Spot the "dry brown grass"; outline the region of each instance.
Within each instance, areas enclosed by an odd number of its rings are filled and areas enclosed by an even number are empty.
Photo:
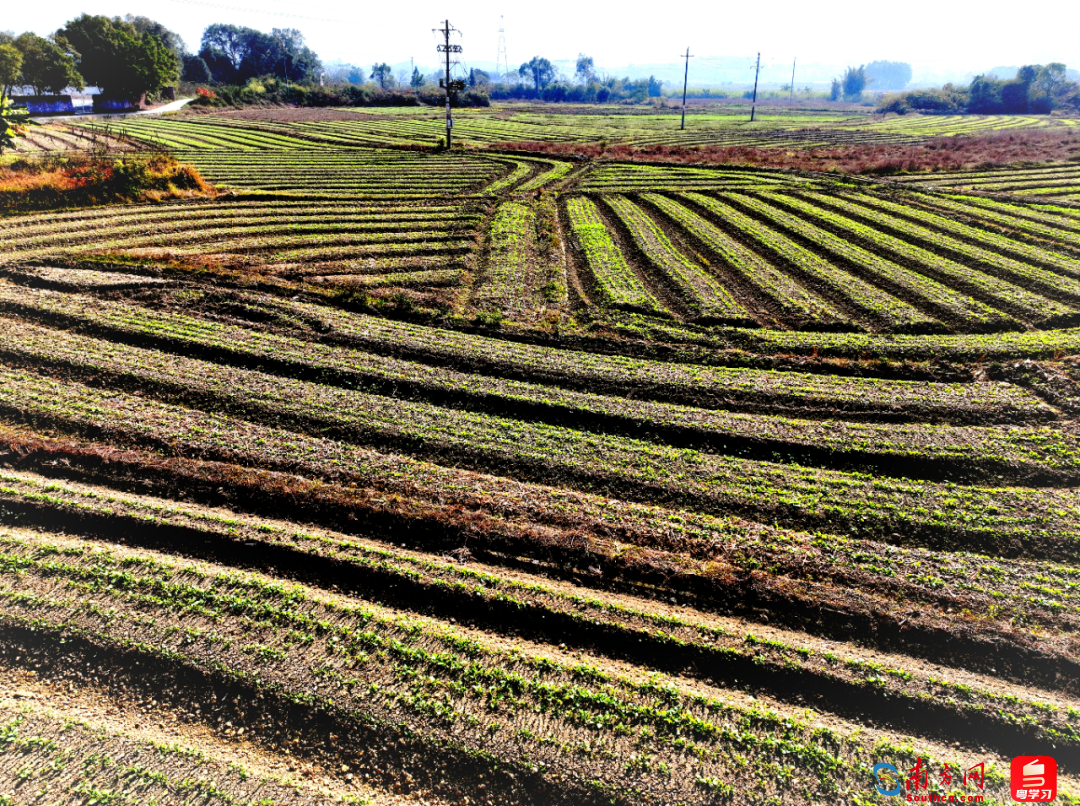
[[[215,191],[193,166],[183,164],[168,154],[76,154],[54,154],[17,160],[0,168],[0,211],[19,211],[109,203],[143,201],[213,195]]]
[[[498,148],[554,154],[576,154],[592,158],[696,164],[718,164],[879,175],[967,170],[1032,165],[1080,160],[1080,132],[1067,127],[969,136],[939,137],[914,145],[852,145],[810,148],[769,148],[734,146],[726,147],[701,146],[695,147],[657,145],[643,146],[538,142],[517,142],[497,144]]]

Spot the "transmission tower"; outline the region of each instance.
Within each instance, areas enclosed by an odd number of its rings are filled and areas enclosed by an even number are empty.
[[[498,33],[498,46],[496,62],[496,72],[502,74],[504,83],[509,81],[509,70],[504,28],[503,17],[504,16],[500,15],[500,25]]]

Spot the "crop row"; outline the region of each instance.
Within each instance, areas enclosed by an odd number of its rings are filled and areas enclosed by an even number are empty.
[[[786,196],[769,198],[824,225],[853,237],[868,247],[902,261],[916,270],[984,300],[993,306],[1016,314],[1036,324],[1045,326],[1074,313],[1074,309],[985,272],[941,256],[930,250],[888,234],[882,230],[824,206],[824,200],[819,198],[812,202],[799,198]],[[943,236],[937,236],[926,243],[932,244]],[[881,217],[887,222],[894,223],[892,217]],[[837,203],[835,207],[843,209],[842,203]]]
[[[865,786],[863,766],[872,752],[862,741],[751,702],[721,701],[717,692],[689,693],[662,679],[606,672],[589,663],[489,646],[473,634],[440,623],[345,600],[330,601],[299,586],[271,582],[262,577],[213,567],[203,568],[145,553],[121,555],[62,544],[54,552],[46,541],[28,540],[24,546],[7,546],[2,560],[19,581],[3,590],[6,622],[35,628],[42,634],[85,637],[99,646],[125,648],[147,658],[158,657],[205,670],[212,678],[241,680],[257,690],[284,692],[300,706],[347,717],[360,729],[393,726],[424,738],[449,738],[499,764],[520,765],[562,785],[635,802],[711,803],[718,793],[734,793],[734,787],[767,787],[773,793],[793,790],[808,798],[822,792],[840,793]],[[768,774],[782,758],[792,771],[778,782]]]
[[[351,578],[351,588],[413,610],[437,600],[443,619],[455,616],[500,630],[506,617],[536,625],[524,635],[554,631],[577,643],[606,631],[609,640],[594,644],[591,651],[628,659],[668,655],[673,662],[663,668],[679,668],[689,657],[708,665],[710,679],[727,683],[754,664],[757,690],[767,690],[769,681],[800,671],[807,679],[848,687],[852,698],[897,697],[899,708],[926,707],[929,694],[951,696],[949,707],[960,714],[984,712],[1009,724],[1026,724],[1069,746],[1080,742],[1075,726],[1080,714],[1052,694],[1033,700],[1031,691],[996,680],[958,680],[948,667],[885,667],[854,644],[836,644],[763,626],[750,631],[736,620],[699,619],[677,610],[658,612],[655,602],[551,584],[541,577],[502,573],[497,569],[458,564],[451,559],[398,548],[334,532],[301,530],[289,523],[269,523],[240,515],[221,518],[182,504],[135,497],[105,489],[51,481],[26,474],[0,473],[0,499],[34,522],[64,515],[77,525],[106,518],[114,534],[125,534],[130,543],[157,545],[155,529],[201,537],[211,556],[241,542],[253,553],[269,553],[302,575],[310,565],[339,567],[323,584]],[[984,600],[1042,624],[1076,623],[1077,593],[1031,595],[1032,588],[1049,589],[1054,583],[1076,591],[1076,574],[1060,567],[1038,567],[1006,560],[987,569],[971,569],[966,593],[980,584],[995,592]],[[950,579],[975,557],[904,549],[898,557],[880,556],[910,577],[893,586],[904,590],[908,601],[936,607],[951,599],[949,593],[939,595],[924,582],[940,572]],[[816,557],[819,580],[851,581],[840,563],[831,568]],[[867,558],[840,539],[836,557],[869,565]],[[805,535],[799,538],[814,555],[826,541]],[[6,547],[25,546],[23,540],[7,539]],[[822,705],[844,711],[843,702],[829,702]]]
[[[537,216],[532,206],[523,202],[509,201],[501,204],[493,217],[489,233],[489,255],[486,271],[473,297],[473,304],[480,308],[494,307],[506,313],[538,307],[537,302],[541,293],[536,238]]]
[[[8,310],[105,331],[113,338],[165,339],[190,349],[194,346],[228,352],[249,351],[262,357],[303,355],[306,362],[315,357],[372,381],[394,376],[419,382],[425,376],[454,378],[453,384],[484,389],[484,373],[514,380],[621,395],[634,391],[635,400],[652,399],[714,408],[746,402],[775,407],[876,412],[906,412],[909,418],[969,419],[1012,422],[1052,419],[1052,411],[1029,392],[1005,383],[945,383],[902,381],[693,365],[555,349],[338,311],[327,307],[285,300],[279,300],[280,310],[364,352],[352,353],[340,350],[341,343],[320,344],[116,301],[0,284],[0,303]],[[419,361],[381,365],[388,368],[380,371],[378,354],[411,356]],[[466,368],[466,373],[449,373],[454,365]]]
[[[573,163],[557,161],[548,163],[549,168],[542,170],[534,177],[514,190],[519,193],[533,192],[554,184],[567,176],[573,168]]]
[[[690,193],[680,197],[704,208],[753,243],[751,254],[766,254],[770,251],[788,266],[808,277],[811,287],[821,287],[826,294],[840,299],[876,324],[890,330],[941,328],[939,323],[913,306],[865,281],[800,245],[777,229],[767,226],[714,197]],[[711,233],[710,229],[703,229],[703,233]],[[713,225],[703,222],[708,228]],[[756,262],[763,262],[759,257]]]
[[[432,200],[423,204],[382,202],[361,205],[350,202],[319,202],[288,200],[187,202],[149,205],[131,205],[89,208],[72,212],[30,214],[4,219],[0,232],[17,234],[21,239],[51,234],[61,227],[77,231],[99,227],[122,226],[140,222],[165,225],[183,220],[204,218],[223,222],[252,223],[286,217],[298,221],[327,219],[331,221],[353,216],[369,220],[394,220],[398,217],[451,215],[467,212],[469,208],[456,203]]]
[[[421,235],[469,228],[481,220],[478,215],[441,211],[383,214],[373,218],[365,215],[337,214],[330,220],[298,220],[290,216],[281,215],[270,218],[263,216],[248,219],[218,218],[209,211],[198,217],[153,222],[133,222],[117,226],[112,221],[105,225],[86,229],[70,227],[62,233],[25,237],[25,231],[0,232],[0,249],[11,250],[9,254],[31,253],[47,247],[97,246],[172,246],[209,240],[226,243],[231,236],[257,236],[279,234],[296,242],[319,241],[321,236],[348,238],[354,236],[397,240]]]
[[[976,300],[945,285],[836,235],[817,225],[813,220],[805,220],[789,213],[770,199],[766,199],[748,194],[722,196],[723,201],[739,205],[823,251],[832,260],[841,260],[853,266],[867,279],[905,298],[931,305],[947,320],[960,321],[965,327],[982,329],[1011,327],[1014,323],[1003,314]]]
[[[897,480],[731,457],[503,417],[447,409],[420,402],[356,393],[356,407],[348,411],[325,409],[349,439],[440,461],[545,482],[552,480],[619,494],[634,500],[674,502],[689,509],[708,512],[737,512],[756,518],[777,516],[788,525],[827,525],[868,535],[903,534],[905,540],[950,539],[956,547],[978,546],[998,551],[1022,534],[1029,556],[1075,557],[1080,505],[1073,490],[976,487]],[[105,429],[118,442],[273,469],[298,470],[322,479],[342,474],[361,485],[381,487],[392,474],[407,473],[415,483],[431,483],[447,471],[422,459],[375,451],[265,426],[246,420],[157,403],[132,395],[101,391],[16,370],[4,370],[0,398],[9,415],[89,434]],[[268,390],[245,389],[236,402],[250,401],[265,412],[258,419],[274,420],[274,413],[319,417],[310,406],[337,395],[320,386],[303,411],[274,391],[273,381]]]
[[[566,207],[571,229],[583,253],[589,268],[596,282],[599,293],[607,305],[658,314],[663,311],[658,301],[630,267],[604,222],[595,203],[583,196],[568,200]]]
[[[105,123],[87,122],[78,125],[91,130],[116,132],[139,139],[160,143],[172,147],[223,148],[246,148],[260,149],[310,147],[311,144],[291,137],[252,132],[235,131],[226,133],[215,127],[198,122],[190,122],[179,120],[161,120],[148,121],[130,118],[122,121]]]
[[[283,785],[284,781],[267,779],[234,762],[217,761],[205,752],[182,744],[133,739],[65,707],[59,714],[54,709],[59,703],[51,702],[43,707],[28,703],[0,707],[0,779],[14,783],[13,795],[0,795],[0,805],[11,806],[41,802],[39,796],[47,794],[56,802],[119,806],[159,806],[196,801],[207,806],[300,806],[311,802],[302,792]]]
[[[850,325],[849,320],[822,297],[803,287],[754,252],[731,238],[712,224],[684,206],[658,194],[648,194],[643,196],[674,220],[712,253],[720,258],[729,270],[737,274],[744,283],[766,295],[773,307],[780,311],[782,320],[801,325],[829,326]],[[700,203],[712,212],[727,212],[710,197],[696,196]]]
[[[1049,251],[1044,247],[1076,249],[1080,247],[1080,232],[1070,231],[1067,222],[1057,217],[1040,213],[1030,208],[973,197],[949,197],[936,196],[919,200],[922,207],[963,217],[979,225],[1006,229],[1023,237],[1035,236],[1040,239],[1039,248],[1017,240],[1015,235],[1009,241],[1009,250],[1015,250],[1017,246],[1024,253],[1030,254],[1037,262],[1058,261],[1062,256]]]
[[[306,349],[300,344],[279,339],[272,353],[241,342],[231,351],[236,360],[253,363],[272,355],[278,364],[290,364],[297,375],[322,377],[341,386],[369,386],[372,390],[408,385],[413,399],[452,400],[491,412],[560,424],[579,422],[657,439],[733,453],[759,448],[796,454],[807,451],[881,461],[886,467],[893,462],[937,462],[985,469],[988,475],[1027,473],[1071,479],[1080,467],[1080,447],[1075,440],[1053,429],[934,426],[799,420],[772,415],[752,415],[708,410],[554,389],[523,382],[464,375],[447,370],[435,371],[404,360],[358,355],[341,350]],[[162,386],[167,393],[185,399],[210,395],[219,405],[243,407],[241,397],[221,398],[217,390],[246,387],[265,390],[269,401],[308,399],[311,410],[304,416],[290,403],[292,421],[301,424],[313,417],[329,428],[319,397],[338,399],[343,411],[357,407],[351,392],[300,383],[289,395],[266,390],[288,381],[185,357],[0,319],[0,331],[6,336],[0,355],[29,366],[62,366],[84,378],[105,377],[132,381],[140,388],[148,383]],[[384,275],[352,277],[360,284],[378,284]],[[418,282],[434,283],[433,272],[417,272]],[[191,340],[187,350],[198,349],[198,341]]]
[[[906,239],[921,243],[933,244],[933,249],[951,253],[976,265],[999,272],[1014,281],[1033,286],[1045,293],[1080,300],[1080,282],[1073,278],[1080,274],[1080,262],[1045,250],[1027,247],[1022,243],[957,222],[924,210],[913,211],[909,206],[865,195],[856,197],[814,196],[815,201],[826,204],[878,226],[898,232]],[[1012,253],[1058,271],[1051,271],[1012,258],[1000,253]],[[994,251],[975,246],[975,242],[991,247]],[[907,219],[913,219],[920,223],[912,223]]]
[[[753,324],[753,320],[747,311],[710,272],[678,250],[659,226],[635,203],[622,196],[608,196],[605,200],[630,233],[633,241],[656,270],[677,288],[684,302],[697,317],[737,324]]]
[[[803,535],[740,520],[659,508],[462,472],[438,485],[413,484],[407,474],[395,475],[380,489],[307,481],[298,477],[93,445],[78,446],[27,434],[2,431],[3,445],[19,454],[22,466],[88,471],[100,482],[103,474],[181,492],[215,502],[223,495],[260,515],[293,518],[300,511],[317,522],[366,529],[404,545],[460,546],[461,535],[468,534],[470,548],[501,563],[508,557],[534,557],[534,564],[575,562],[592,573],[626,582],[661,579],[664,595],[688,593],[702,605],[756,618],[765,607],[777,623],[799,630],[814,623],[821,634],[862,641],[872,634],[875,643],[939,662],[944,653],[956,662],[997,675],[1004,666],[1018,683],[1053,685],[1057,675],[1072,675],[1068,637],[1073,612],[1069,601],[1057,601],[1074,577],[1070,569],[1044,562],[998,561],[982,575],[986,557],[948,552],[922,552],[832,535]],[[31,517],[27,507],[74,507],[87,514],[101,509],[81,489],[79,500],[65,504],[55,483],[45,492],[13,489],[10,477],[3,497],[20,518]],[[296,566],[278,553],[265,554],[270,544],[261,544],[260,563]],[[233,531],[237,520],[210,513],[210,520]],[[115,509],[125,503],[105,491],[104,507]],[[175,517],[174,507],[157,508],[167,523]],[[1040,625],[1065,626],[1066,633],[1044,632]],[[1028,630],[1015,630],[1028,622],[1037,644],[1027,642]],[[140,529],[140,540],[156,540],[150,531]],[[654,597],[658,590],[650,583],[641,592]],[[168,543],[175,546],[176,532],[169,532]],[[1020,595],[1002,597],[1012,587]],[[358,583],[350,574],[345,588]]]
[[[377,273],[373,272],[345,274],[324,273],[314,278],[314,282],[341,287],[371,288],[391,286],[402,287],[443,287],[459,285],[463,277],[462,268],[440,268],[432,267],[413,271],[401,271]]]
[[[493,162],[511,165],[512,169],[504,176],[491,183],[481,191],[481,195],[494,195],[507,191],[530,176],[535,168],[535,163],[529,160],[508,158],[504,159],[491,158]]]

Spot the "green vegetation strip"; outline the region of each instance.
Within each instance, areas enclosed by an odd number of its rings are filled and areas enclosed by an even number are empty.
[[[775,516],[788,525],[831,525],[867,536],[903,533],[907,541],[947,535],[955,547],[1001,550],[1021,539],[1027,557],[1075,558],[1080,527],[1080,503],[1075,490],[1031,489],[932,484],[734,458],[547,425],[365,395],[356,410],[331,412],[338,421],[352,430],[351,438],[451,464],[462,464],[545,482],[569,483],[643,501],[677,502],[681,507],[708,512],[740,512],[758,518]],[[327,478],[345,477],[362,486],[382,487],[394,477],[405,473],[416,486],[452,484],[457,471],[398,454],[378,452],[228,416],[152,402],[146,398],[62,382],[17,370],[0,369],[0,400],[11,419],[23,418],[88,434],[106,432],[118,443]],[[274,408],[288,412],[289,403],[281,400]],[[238,397],[255,397],[255,390],[244,391]]]
[[[92,514],[106,517],[113,534],[137,533],[156,526],[188,529],[221,542],[295,551],[299,559],[313,556],[348,565],[358,587],[369,588],[375,598],[399,592],[393,599],[400,604],[430,602],[437,596],[440,613],[486,621],[499,629],[504,613],[531,620],[552,619],[546,624],[559,632],[558,622],[573,624],[585,634],[609,633],[606,646],[646,644],[642,651],[663,651],[710,657],[714,680],[725,663],[737,675],[740,661],[752,661],[762,673],[797,668],[808,674],[853,686],[856,697],[860,690],[879,691],[912,703],[925,703],[928,695],[945,693],[959,713],[988,711],[1001,717],[1004,725],[1029,725],[1049,739],[1071,745],[1080,743],[1076,728],[1080,713],[1059,698],[1032,700],[1030,692],[1018,686],[1004,693],[1000,680],[973,686],[954,681],[947,667],[905,669],[904,660],[893,657],[891,668],[847,643],[822,652],[822,642],[802,634],[789,634],[766,628],[748,632],[728,622],[702,622],[681,612],[657,613],[655,605],[645,600],[612,599],[583,589],[548,584],[538,577],[504,576],[497,570],[452,562],[330,532],[299,531],[293,524],[273,523],[237,515],[224,516],[175,503],[0,471],[0,501],[80,517]],[[1011,616],[1049,623],[1077,623],[1077,571],[1061,566],[1010,561],[987,562],[985,557],[914,549],[878,555],[911,580],[905,586],[908,601],[936,604],[926,590],[927,567],[939,568],[949,579],[941,584],[983,588],[989,607],[1009,607]],[[870,568],[863,543],[856,547],[843,539],[792,535],[802,557],[814,556],[820,574],[822,559],[836,560],[836,581],[844,582],[844,567],[856,563]],[[785,563],[784,543],[770,546],[775,559]],[[761,547],[743,547],[745,564]],[[490,621],[484,617],[480,602],[490,609]],[[1057,593],[1038,592],[1058,584]],[[830,595],[819,589],[818,599]]]
[[[805,288],[753,252],[732,239],[709,222],[682,205],[658,194],[646,194],[642,197],[654,204],[705,246],[746,283],[766,295],[774,308],[779,310],[784,320],[801,325],[848,325],[848,319],[820,296]]]
[[[793,196],[771,196],[770,200],[786,206],[804,215],[814,222],[819,222],[852,236],[869,246],[903,261],[917,271],[928,273],[945,283],[982,297],[992,306],[1014,312],[1036,324],[1045,325],[1074,313],[1075,309],[1049,299],[991,274],[939,255],[929,249],[888,234],[873,226],[861,223],[845,214],[834,212],[831,208],[841,209],[863,218],[871,216],[822,196],[814,196],[812,203]],[[896,220],[890,217],[874,216],[875,223],[887,225]],[[929,245],[945,236],[937,236],[923,242]]]
[[[436,744],[450,740],[492,763],[522,765],[552,781],[639,803],[710,803],[718,795],[753,788],[770,793],[793,792],[802,797],[863,792],[868,764],[885,748],[810,723],[810,718],[775,711],[755,702],[737,703],[683,690],[663,678],[635,676],[516,649],[497,649],[465,632],[430,619],[405,616],[245,573],[195,565],[144,553],[115,552],[28,537],[7,542],[0,557],[4,622],[35,629],[42,639],[84,637],[99,645],[205,670],[215,679],[236,680],[292,700],[297,706],[335,713],[370,728],[394,726]],[[792,772],[778,781],[772,771],[780,758]],[[906,756],[915,748],[887,747]]]
[[[846,271],[798,244],[778,230],[767,226],[713,197],[692,193],[681,196],[716,215],[728,225],[737,229],[742,236],[753,240],[756,246],[763,246],[777,255],[790,266],[809,276],[810,283],[823,289],[824,293],[843,299],[846,304],[887,329],[928,328],[941,327],[937,321],[913,306]],[[702,229],[702,235],[713,235],[710,229]],[[750,266],[763,262],[759,259]]]
[[[493,218],[489,232],[489,256],[487,269],[473,296],[473,304],[480,309],[495,308],[507,313],[528,311],[541,306],[542,301],[537,235],[537,213],[529,203],[509,201],[500,205]]]
[[[776,204],[774,199],[767,200],[749,194],[741,195],[727,194],[722,200],[742,207],[802,239],[815,248],[823,251],[830,261],[841,260],[854,267],[868,281],[915,303],[941,311],[946,320],[957,321],[966,327],[982,329],[1014,327],[1014,322],[1002,313],[981,302],[942,283],[880,256],[876,251],[865,249],[826,230],[813,221],[804,220],[787,212]]]
[[[606,201],[629,231],[634,242],[658,272],[677,288],[684,302],[696,316],[738,324],[753,324],[753,319],[742,305],[738,303],[723,285],[704,268],[676,249],[662,229],[638,206],[625,197],[609,196]]]
[[[1010,428],[892,425],[790,419],[777,416],[739,414],[560,390],[519,382],[463,376],[448,372],[430,376],[429,397],[439,401],[456,391],[471,392],[472,405],[518,419],[546,419],[556,425],[583,419],[588,425],[626,430],[663,442],[665,437],[717,451],[730,439],[733,453],[758,449],[781,459],[780,450],[795,457],[805,451],[831,451],[880,461],[885,469],[902,476],[894,463],[947,461],[946,468],[964,467],[969,475],[985,466],[987,477],[1028,473],[1073,480],[1080,467],[1080,442],[1055,428]],[[270,406],[279,422],[317,422],[321,433],[347,428],[356,411],[364,409],[366,396],[358,392],[271,376],[185,357],[0,319],[1,355],[30,367],[56,365],[85,378],[105,376],[143,387],[147,384],[160,385],[163,392],[186,400],[196,396],[244,412],[240,394],[223,395],[220,390],[243,389],[254,407]],[[348,373],[349,358],[335,349],[332,363],[297,350],[290,356],[298,367],[342,372],[338,383],[363,385],[363,379]],[[400,360],[372,358],[371,369],[381,364],[383,387],[422,377],[422,368]],[[286,357],[284,343],[274,353],[279,361]],[[258,361],[258,352],[246,353]],[[339,410],[342,420],[330,415]],[[402,403],[404,412],[413,404]]]
[[[639,400],[693,401],[705,409],[744,401],[778,407],[891,413],[902,409],[908,419],[923,417],[1008,421],[1052,419],[1054,413],[1030,392],[1005,383],[946,383],[899,381],[735,368],[709,367],[585,353],[524,344],[340,311],[329,307],[280,300],[280,312],[311,323],[322,333],[336,332],[371,352],[347,351],[332,344],[322,344],[135,305],[0,283],[0,306],[44,317],[68,317],[71,324],[107,328],[112,338],[147,337],[165,339],[182,350],[195,346],[302,366],[309,365],[346,373],[358,382],[407,381],[432,388],[440,387],[481,394],[505,388],[512,397],[541,396],[537,383],[609,391],[616,396],[634,390]],[[423,362],[389,359],[384,354],[414,354]],[[441,368],[446,365],[467,365],[471,371],[457,372]],[[518,377],[527,382],[523,387],[509,382]]]
[[[610,306],[659,314],[664,313],[660,304],[628,265],[624,256],[605,225],[594,202],[585,197],[575,197],[566,202],[567,213],[572,231],[584,254],[589,267],[595,279],[602,299]]]

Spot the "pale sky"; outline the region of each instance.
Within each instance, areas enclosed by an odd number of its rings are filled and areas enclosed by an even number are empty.
[[[512,68],[536,54],[555,60],[574,58],[580,51],[593,56],[598,67],[675,62],[688,45],[696,56],[752,57],[760,49],[766,62],[787,63],[796,55],[800,63],[855,64],[881,59],[907,61],[920,73],[983,71],[994,66],[1059,61],[1080,68],[1080,1],[1050,0],[1029,6],[938,0],[911,0],[884,4],[850,0],[771,0],[743,3],[710,2],[601,4],[552,0],[537,4],[497,3],[486,0],[457,4],[412,0],[386,3],[328,0],[92,0],[50,0],[40,5],[33,2],[8,2],[0,24],[4,29],[48,34],[82,12],[110,15],[139,14],[154,18],[181,35],[195,52],[205,26],[219,21],[268,31],[274,27],[297,27],[324,61],[340,60],[367,66],[376,61],[399,63],[414,57],[419,65],[436,65],[435,40],[431,30],[449,13],[451,23],[462,32],[465,61],[495,61],[500,14],[504,14],[508,55]]]

